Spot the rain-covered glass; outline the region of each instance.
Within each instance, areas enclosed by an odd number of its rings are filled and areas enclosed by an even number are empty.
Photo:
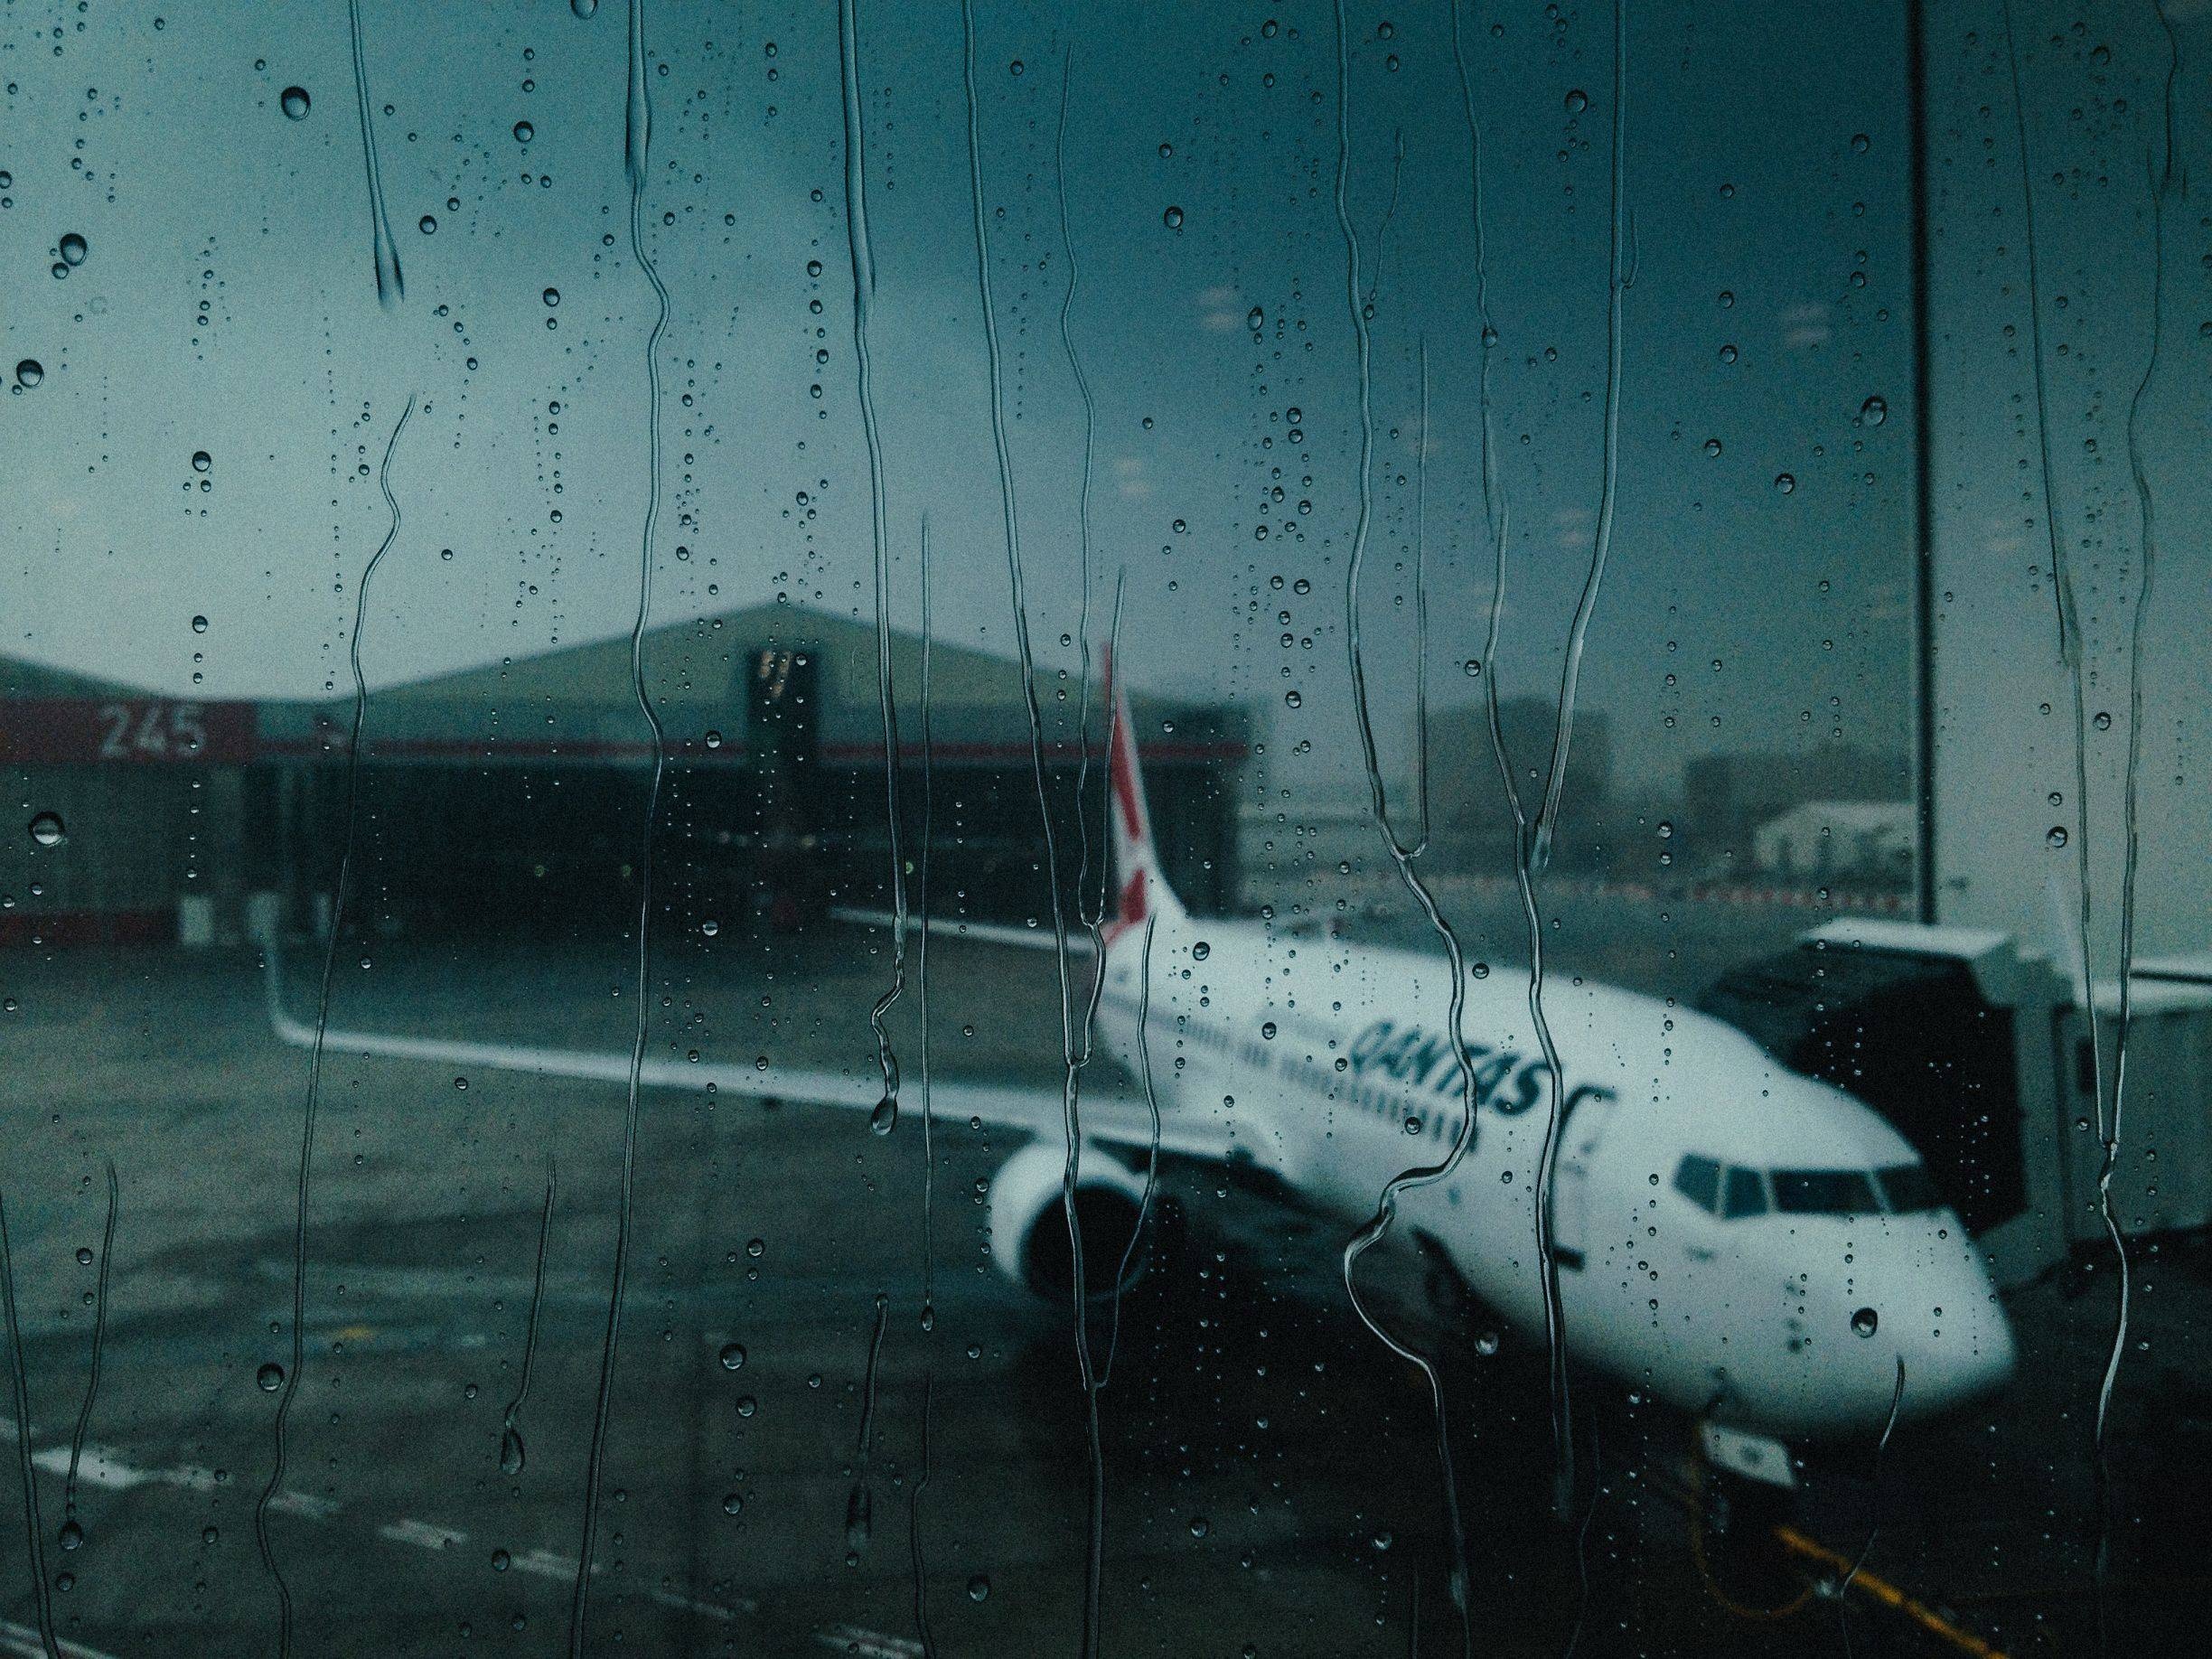
[[[1859,5],[999,0],[11,0],[0,18],[0,1649],[61,1658],[253,1654],[2075,1654],[2189,1651],[2212,1509],[2212,776],[2206,761],[2212,550],[2212,304],[2206,286],[2212,12],[2201,0],[1867,0]]]

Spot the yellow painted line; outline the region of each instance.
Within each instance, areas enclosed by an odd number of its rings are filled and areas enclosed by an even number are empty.
[[[2006,1659],[2004,1653],[1884,1579],[1861,1568],[1854,1571],[1852,1561],[1785,1523],[1774,1528],[1774,1536],[1789,1551],[1844,1576],[1850,1589],[1862,1594],[1907,1618],[1957,1651],[1978,1659]]]

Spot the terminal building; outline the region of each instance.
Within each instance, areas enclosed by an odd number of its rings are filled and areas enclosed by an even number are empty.
[[[633,910],[655,740],[635,697],[626,636],[371,690],[351,770],[353,702],[194,700],[0,659],[0,764],[22,821],[0,858],[0,942],[230,942],[244,937],[250,895],[292,928],[313,931],[328,916],[351,812],[355,856],[348,906],[368,929],[389,934],[555,938],[622,924]],[[1028,713],[1017,666],[982,652],[937,643],[925,655],[918,637],[892,637],[898,764],[887,772],[876,633],[868,623],[773,605],[670,625],[645,636],[642,657],[665,762],[655,822],[655,881],[665,914],[793,928],[835,905],[888,905],[894,797],[911,899],[920,878],[926,824],[933,914],[1001,923],[1049,922],[1051,900]],[[1219,910],[1235,890],[1237,779],[1250,744],[1233,711],[1152,699],[1136,688],[1132,700],[1155,820],[1172,877],[1193,908]],[[1045,787],[1065,895],[1089,851],[1089,893],[1103,876],[1104,717],[1093,687],[1087,774],[1077,680],[1039,672]]]

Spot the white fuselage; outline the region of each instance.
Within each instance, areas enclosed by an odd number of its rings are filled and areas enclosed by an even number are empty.
[[[1543,985],[1542,1008],[1562,1073],[1555,1089],[1522,970],[1468,968],[1461,1020],[1476,1103],[1473,1133],[1455,1162],[1469,1079],[1454,1052],[1446,958],[1170,913],[1158,916],[1148,947],[1150,1074],[1165,1120],[1183,1140],[1211,1138],[1217,1156],[1253,1163],[1353,1227],[1373,1215],[1387,1185],[1411,1169],[1449,1167],[1401,1191],[1396,1225],[1427,1235],[1476,1293],[1519,1328],[1541,1334],[1545,1315],[1535,1196],[1547,1127],[1558,1113],[1551,1234],[1569,1354],[1684,1409],[1763,1433],[1813,1437],[1879,1430],[1905,1370],[1901,1414],[1919,1417],[1992,1391],[2010,1373],[2012,1339],[1987,1274],[1954,1213],[1907,1187],[1926,1179],[1911,1148],[1873,1111],[1834,1088],[1788,1071],[1738,1031],[1697,1012],[1554,974]],[[1133,926],[1111,939],[1101,966],[1101,1034],[1134,1073],[1146,933]]]

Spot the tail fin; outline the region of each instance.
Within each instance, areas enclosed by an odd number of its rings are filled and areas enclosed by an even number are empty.
[[[1154,844],[1127,694],[1110,652],[1104,661],[1112,709],[1109,745],[1109,775],[1113,851],[1117,887],[1112,921],[1116,932],[1140,924],[1156,914],[1176,918],[1186,914],[1165,879]]]

